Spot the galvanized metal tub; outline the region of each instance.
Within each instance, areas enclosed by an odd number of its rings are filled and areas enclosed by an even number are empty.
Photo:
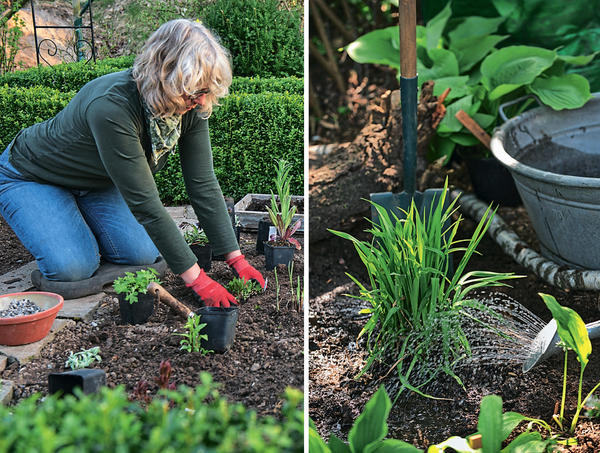
[[[495,131],[491,143],[492,152],[499,161],[508,168],[512,175],[537,235],[543,255],[555,261],[571,267],[600,270],[600,93],[596,93],[584,107],[574,110],[555,111],[546,107],[536,108],[510,120]]]

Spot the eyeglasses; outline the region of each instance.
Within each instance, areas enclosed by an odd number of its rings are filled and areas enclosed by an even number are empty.
[[[208,89],[201,89],[194,92],[190,95],[188,96],[191,101],[195,101],[203,95],[206,95],[210,93],[210,90]]]

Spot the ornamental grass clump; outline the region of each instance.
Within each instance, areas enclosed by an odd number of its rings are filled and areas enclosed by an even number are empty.
[[[271,222],[275,225],[277,232],[277,237],[269,240],[280,241],[295,246],[298,251],[301,247],[299,242],[292,236],[301,225],[301,220],[297,220],[293,225],[292,222],[297,209],[292,203],[292,197],[290,193],[291,177],[290,172],[293,165],[284,159],[277,160],[277,171],[274,180],[277,192],[277,196],[271,192],[271,206],[267,208]]]
[[[507,286],[502,280],[516,278],[513,274],[478,271],[465,272],[465,268],[490,224],[494,213],[488,208],[470,239],[459,241],[456,237],[462,218],[452,221],[452,217],[457,210],[456,199],[445,207],[447,183],[444,192],[424,218],[413,201],[404,218],[388,214],[385,208],[373,203],[379,217],[379,223],[371,221],[372,227],[366,231],[373,235],[373,241],[362,241],[346,233],[330,230],[334,234],[352,241],[368,273],[369,285],[364,285],[355,277],[348,275],[359,287],[360,295],[354,297],[368,301],[372,306],[362,312],[372,314],[358,337],[367,334],[368,360],[359,376],[371,368],[376,361],[392,371],[395,367],[401,384],[399,395],[404,388],[423,394],[422,389],[442,372],[454,378],[463,385],[453,370],[458,361],[470,354],[470,347],[463,327],[465,319],[484,323],[476,317],[479,310],[488,313],[492,310],[467,295],[474,289],[489,286]],[[449,272],[451,259],[458,251],[463,253],[453,275]]]

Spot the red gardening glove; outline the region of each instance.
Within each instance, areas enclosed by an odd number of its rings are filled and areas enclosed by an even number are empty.
[[[255,280],[261,287],[264,290],[266,286],[265,281],[261,273],[249,264],[244,255],[240,255],[225,261],[232,268],[239,278],[242,278],[244,281]]]
[[[222,286],[207,276],[205,272],[201,269],[197,278],[190,284],[186,284],[186,286],[192,289],[202,300],[206,306],[217,307],[222,306],[226,308],[230,306],[230,302],[236,304],[237,304],[235,297],[231,294]]]

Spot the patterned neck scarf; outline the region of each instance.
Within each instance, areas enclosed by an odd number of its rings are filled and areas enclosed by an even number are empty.
[[[142,103],[145,113],[151,141],[151,161],[155,167],[163,155],[168,152],[175,152],[175,147],[181,134],[181,123],[182,115],[175,115],[165,118],[154,117],[146,104],[142,98]]]

